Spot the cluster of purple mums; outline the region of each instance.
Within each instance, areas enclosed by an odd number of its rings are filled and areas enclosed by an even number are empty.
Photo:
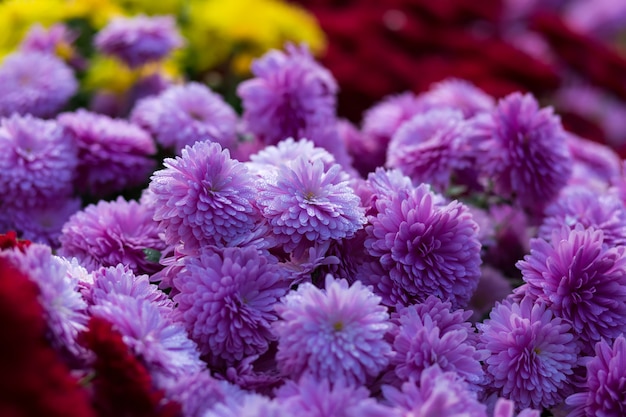
[[[146,366],[156,386],[182,405],[185,416],[452,416],[537,417],[544,409],[556,416],[621,416],[626,410],[626,190],[621,161],[611,150],[565,132],[550,108],[541,108],[532,95],[514,94],[497,101],[462,80],[444,81],[422,95],[409,93],[387,98],[366,113],[360,129],[335,115],[337,87],[331,74],[314,61],[305,47],[288,46],[285,51],[271,51],[252,65],[254,77],[237,88],[244,109],[241,117],[218,95],[200,83],[177,84],[138,102],[126,120],[82,110],[59,112],[77,88],[72,71],[50,53],[22,51],[7,58],[0,68],[0,225],[38,243],[25,250],[3,251],[39,285],[52,341],[78,373],[89,365],[90,354],[75,341],[91,316],[111,322],[129,348]],[[116,22],[98,36],[97,47],[134,66],[162,58],[179,41],[171,26],[156,34],[135,23]],[[139,202],[116,196],[125,190],[147,184]],[[157,148],[172,153],[155,172]],[[83,195],[104,199],[82,208]]]

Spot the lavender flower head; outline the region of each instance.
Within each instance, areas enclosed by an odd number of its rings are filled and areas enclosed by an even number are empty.
[[[368,150],[368,156],[369,160],[368,169],[371,171],[378,167],[382,167],[385,163],[388,144],[393,136],[402,124],[425,110],[421,103],[413,93],[408,92],[401,94],[387,97],[375,105],[364,113],[362,127],[362,139],[368,143],[359,145]],[[358,163],[360,153],[356,152],[355,158]],[[349,147],[352,153],[355,151],[354,145]]]
[[[142,185],[147,179],[155,164],[151,158],[156,152],[155,144],[149,134],[141,128],[121,119],[113,119],[107,116],[89,112],[81,109],[75,112],[61,114],[58,118],[59,123],[70,131],[76,139],[79,150],[79,161],[76,185],[79,191],[99,197],[109,196],[130,187]]]
[[[605,244],[602,231],[577,226],[573,231],[566,227],[554,232],[550,242],[540,239],[531,240],[531,253],[517,263],[527,285],[526,292],[530,297],[547,304],[551,311],[571,325],[575,334],[588,346],[604,338],[613,339],[626,331],[626,247],[622,246],[608,248]]]
[[[396,354],[391,362],[395,368],[395,375],[403,381],[411,379],[419,380],[424,370],[434,365],[438,365],[442,371],[453,371],[470,384],[476,389],[483,382],[484,376],[481,361],[487,358],[484,352],[476,350],[473,330],[469,324],[465,326],[458,322],[460,318],[467,318],[471,313],[465,312],[459,317],[450,312],[445,313],[445,306],[438,305],[436,297],[431,296],[426,302],[434,306],[432,314],[426,309],[413,306],[402,309],[397,319],[399,327],[392,346]],[[451,304],[447,303],[448,309]]]
[[[626,389],[624,383],[626,379],[626,340],[622,334],[611,343],[603,339],[595,345],[595,356],[588,361],[586,365],[587,374],[585,384],[581,391],[572,395],[566,399],[566,404],[572,408],[569,417],[612,416],[622,416],[626,407],[625,400],[626,396]]]
[[[103,201],[90,205],[73,215],[63,227],[62,234],[60,238],[61,245],[60,254],[69,257],[77,257],[88,270],[93,270],[101,266],[115,266],[119,263],[126,265],[138,274],[152,274],[162,268],[155,260],[148,259],[146,251],[154,251],[161,252],[166,248],[166,244],[160,238],[158,234],[158,223],[152,219],[152,211],[145,206],[135,201],[127,201],[121,196],[114,201]]]
[[[387,310],[380,303],[380,297],[376,296],[358,281],[349,286],[346,280],[336,280],[330,275],[326,275],[325,290],[320,289],[309,283],[301,284],[296,291],[288,293],[276,308],[281,320],[274,323],[273,329],[278,338],[278,351],[276,358],[279,370],[285,375],[296,380],[306,373],[318,380],[329,380],[335,384],[352,385],[358,386],[375,377],[386,367],[392,354],[390,344],[382,338],[390,328]]]
[[[436,83],[426,92],[418,96],[419,101],[426,109],[452,109],[461,111],[465,118],[470,118],[480,113],[491,111],[495,106],[495,100],[483,91],[474,85],[466,81],[457,79],[449,79]]]
[[[451,302],[454,308],[466,305],[477,285],[480,275],[480,243],[478,239],[478,227],[467,208],[462,203],[454,201],[447,204],[443,203],[441,197],[431,192],[427,185],[423,184],[406,195],[399,194],[390,200],[378,200],[377,205],[379,212],[376,216],[370,216],[370,225],[366,227],[367,237],[365,247],[370,255],[379,259],[380,265],[388,273],[390,280],[375,284],[377,292],[381,294],[388,305],[400,304],[407,305],[423,301],[431,294]]]
[[[569,186],[563,189],[558,199],[546,208],[543,221],[537,235],[545,240],[550,240],[553,230],[558,230],[565,226],[574,229],[578,223],[585,228],[592,228],[603,231],[604,237],[604,243],[609,246],[626,246],[626,208],[618,196],[612,193],[596,191],[585,187],[577,186]]]
[[[30,114],[37,117],[51,117],[61,110],[78,89],[78,84],[71,69],[60,59],[50,54],[38,52],[26,52],[18,51],[6,57],[0,67],[0,116],[6,117],[14,113],[23,114]]]
[[[187,374],[198,372],[206,365],[200,360],[196,344],[189,339],[183,326],[170,320],[156,304],[145,298],[135,298],[131,296],[118,293],[111,293],[90,308],[91,315],[107,320],[122,336],[124,342],[134,354],[140,358],[158,384],[165,384],[171,378],[175,379]]]
[[[58,55],[62,58],[67,59],[72,58],[73,52],[71,45],[77,36],[64,24],[58,23],[46,28],[39,24],[36,24],[31,27],[20,44],[19,49],[26,52],[39,52],[54,55]]]
[[[276,391],[276,400],[294,416],[311,417],[387,417],[394,415],[391,408],[378,403],[375,399],[371,398],[366,388],[349,386],[337,383],[333,385],[327,380],[318,381],[310,376],[304,376],[296,383],[290,380]]]
[[[159,144],[166,148],[173,148],[177,154],[187,145],[192,146],[195,142],[208,140],[212,142],[217,142],[224,148],[233,148],[237,139],[236,134],[237,116],[234,111],[218,94],[213,92],[203,84],[192,82],[185,85],[172,86],[157,96],[149,97],[139,102],[132,111],[130,119],[153,134]]]
[[[291,417],[292,415],[278,402],[260,394],[248,394],[240,398],[228,398],[224,403],[219,403],[202,417]]]
[[[187,249],[195,249],[208,244],[224,245],[231,241],[252,231],[258,218],[258,213],[251,203],[256,197],[256,187],[244,164],[230,158],[229,150],[223,150],[218,143],[198,142],[191,147],[184,148],[180,157],[165,159],[165,169],[154,172],[149,187],[152,193],[155,206],[154,220],[159,221],[159,231],[164,233],[166,244],[175,245],[183,241]]]
[[[39,244],[32,244],[23,252],[19,250],[1,251],[0,256],[7,259],[31,279],[39,288],[38,300],[45,311],[51,345],[60,351],[69,354],[71,358],[80,358],[84,356],[83,350],[77,342],[77,338],[81,332],[86,331],[88,318],[86,313],[87,305],[77,290],[78,282],[70,273],[70,263],[52,254],[51,249],[47,246]]]
[[[497,107],[490,113],[477,118],[474,126],[477,130],[478,163],[486,178],[494,182],[495,191],[504,196],[513,196],[520,205],[534,213],[539,215],[544,206],[556,198],[562,187],[566,185],[571,173],[572,160],[567,146],[566,135],[558,117],[554,115],[551,108],[540,109],[536,99],[530,94],[513,93],[499,101]]]
[[[114,18],[95,37],[95,47],[102,53],[116,57],[132,68],[139,67],[150,62],[160,60],[168,56],[172,50],[183,45],[183,39],[178,32],[174,18],[170,16],[155,16],[151,17],[139,15],[130,18],[120,17]]]
[[[14,115],[8,118],[0,119],[0,146],[2,150],[0,154],[0,194],[11,197],[3,203],[18,207],[26,207],[45,206],[49,201],[59,198],[67,198],[73,194],[73,184],[77,162],[77,148],[72,136],[54,121],[45,121],[28,115],[22,116]]]
[[[316,130],[323,130],[329,124],[335,122],[335,113],[337,85],[330,72],[318,64],[305,46],[286,45],[286,52],[273,50],[254,62],[251,68],[255,78],[242,82],[236,91],[242,100],[243,110],[243,119],[247,130],[256,135],[265,143],[271,145],[290,137],[296,138],[307,137],[315,141],[313,137]]]
[[[487,350],[489,354],[486,360],[486,371],[491,379],[490,388],[496,391],[498,395],[513,400],[519,409],[531,407],[535,408],[550,407],[558,404],[563,400],[568,388],[569,379],[578,363],[579,348],[569,325],[563,320],[554,316],[544,303],[535,301],[529,297],[524,297],[520,303],[503,302],[496,305],[487,320],[477,326],[480,332],[479,348]]]
[[[162,313],[166,316],[171,314],[175,305],[165,292],[161,291],[154,285],[150,283],[146,275],[135,275],[132,270],[122,264],[115,265],[117,266],[103,267],[96,270],[92,273],[93,282],[89,289],[85,298],[92,304],[101,304],[107,300],[112,294],[118,294],[148,301],[159,308]]]
[[[321,159],[311,162],[305,157],[300,157],[288,165],[281,166],[278,175],[270,175],[259,183],[259,192],[256,198],[262,214],[268,221],[273,233],[286,252],[308,248],[315,242],[321,242],[352,237],[357,230],[361,229],[366,221],[359,197],[355,195],[338,163],[326,170]]]
[[[11,224],[7,230],[15,230],[21,238],[36,242],[45,244],[56,250],[60,245],[60,238],[62,234],[62,229],[64,225],[70,218],[74,214],[81,209],[82,205],[80,198],[60,198],[50,201],[46,201],[45,205],[38,205],[26,208],[12,208],[4,207],[10,212]]]
[[[598,180],[608,183],[614,178],[621,175],[621,159],[610,147],[582,138],[568,132],[567,137],[567,143],[574,162],[580,167],[581,175],[591,176]],[[584,181],[585,177],[580,179]]]
[[[266,170],[272,170],[278,174],[281,165],[290,165],[300,157],[303,157],[312,163],[318,160],[323,161],[325,171],[336,163],[335,157],[325,149],[317,146],[311,141],[307,139],[294,140],[294,138],[288,138],[273,145],[267,146],[256,153],[250,156],[250,160],[247,164],[250,170],[254,172],[259,176],[267,175]]]
[[[207,361],[214,365],[231,364],[247,356],[265,352],[268,348],[269,342],[275,339],[269,327],[278,318],[273,306],[288,290],[288,282],[284,271],[278,264],[276,260],[268,255],[261,255],[253,246],[244,248],[203,249],[198,256],[188,258],[185,262],[185,269],[174,278],[173,283],[179,293],[174,296],[174,300],[178,305],[180,319],[187,329],[192,339],[198,343],[201,354],[207,356]]]
[[[209,370],[204,370],[199,372],[182,376],[166,388],[167,398],[172,400],[181,405],[182,413],[183,417],[202,417],[217,404],[225,402],[230,399],[233,400],[242,399],[245,395],[243,391],[237,387],[225,381],[221,381],[216,379],[211,376]]]
[[[435,109],[418,115],[406,122],[396,131],[389,144],[387,156],[387,166],[399,169],[416,183],[429,183],[437,192],[443,192],[447,190],[454,172],[468,167],[469,162],[464,153],[463,148],[468,138],[469,129],[460,111],[445,109],[439,110]]]
[[[388,403],[400,411],[400,417],[427,416],[440,416],[445,417],[450,416],[487,417],[486,407],[477,400],[476,393],[470,390],[466,382],[454,372],[443,372],[437,364],[424,370],[418,384],[414,379],[404,383],[400,390],[391,386],[383,386],[383,394]]]

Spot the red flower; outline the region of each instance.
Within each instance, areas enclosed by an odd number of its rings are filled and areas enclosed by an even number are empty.
[[[41,305],[37,302],[38,290],[37,285],[5,259],[0,257],[0,325],[3,332],[3,341],[0,345],[0,416],[13,417],[35,416],[70,417],[90,417],[95,416],[90,406],[88,394],[71,374],[67,366],[48,343],[45,336],[46,326]],[[16,242],[14,233],[0,236],[0,247],[5,248],[10,244],[19,247],[20,243]]]
[[[113,329],[111,324],[104,319],[93,317],[89,323],[89,330],[82,335],[82,343],[96,354],[94,366],[95,377],[92,383],[94,403],[100,417],[174,417],[180,415],[180,407],[177,403],[165,401],[163,393],[153,387],[151,376],[145,368],[129,350],[123,341],[121,335]]]

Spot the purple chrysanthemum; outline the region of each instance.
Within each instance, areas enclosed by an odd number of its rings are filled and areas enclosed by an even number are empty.
[[[167,398],[181,405],[182,417],[204,417],[206,413],[218,404],[228,400],[235,401],[242,399],[245,395],[243,391],[237,387],[225,381],[221,381],[213,378],[208,370],[204,370],[196,373],[184,375],[179,378],[166,388]]]
[[[8,230],[15,230],[21,238],[40,243],[46,244],[55,249],[60,246],[59,239],[62,233],[62,229],[64,225],[73,214],[80,210],[82,205],[79,198],[61,198],[47,201],[44,205],[38,205],[34,207],[23,208],[3,207],[9,212],[10,218],[10,225]]]
[[[495,105],[495,100],[483,91],[467,81],[456,79],[449,79],[436,83],[426,92],[418,96],[419,101],[426,109],[452,109],[461,111],[465,118],[469,118],[479,113],[487,112],[493,109]]]
[[[131,187],[142,185],[147,179],[155,164],[150,155],[156,154],[156,147],[150,135],[142,129],[122,119],[113,119],[107,116],[89,112],[81,109],[75,112],[61,114],[58,118],[60,124],[68,129],[75,136],[79,150],[79,163],[76,184],[79,191],[89,193],[95,196],[107,196]]]
[[[278,173],[269,175],[260,182],[257,203],[263,216],[267,219],[274,234],[287,252],[308,247],[314,242],[321,242],[352,237],[357,230],[361,229],[366,221],[359,199],[349,185],[345,175],[337,163],[326,170],[321,158],[311,162],[305,157],[300,157],[288,165],[282,165]]]
[[[567,144],[575,164],[580,166],[581,175],[590,175],[596,179],[601,181],[608,182],[621,175],[621,158],[609,147],[577,136],[571,133],[567,133]]]
[[[301,156],[312,163],[318,160],[323,161],[325,171],[336,163],[334,156],[325,149],[317,146],[311,141],[307,139],[294,140],[293,138],[288,138],[273,145],[267,146],[258,152],[250,156],[250,162],[247,163],[248,167],[259,176],[267,175],[267,170],[272,170],[278,173],[280,165],[290,165]]]
[[[72,136],[54,121],[48,121],[35,118],[29,115],[24,116],[14,115],[8,118],[0,119],[0,172],[0,194],[10,198],[3,198],[3,204],[18,207],[24,207],[45,206],[49,201],[60,198],[67,198],[73,194],[73,184],[77,162],[77,148]]]
[[[412,179],[414,183],[429,183],[437,192],[444,192],[448,188],[453,172],[469,167],[469,161],[464,155],[463,148],[468,137],[470,130],[460,111],[445,109],[436,109],[418,115],[403,124],[396,132],[389,143],[387,158],[387,166],[397,168]]]
[[[6,117],[14,113],[23,114],[30,114],[37,117],[50,117],[56,114],[69,100],[77,92],[78,84],[71,69],[57,57],[46,53],[34,52],[23,52],[19,51],[7,56],[0,67],[0,116]]]
[[[470,390],[466,382],[454,372],[444,372],[435,364],[422,372],[418,385],[414,379],[404,383],[400,390],[391,386],[383,386],[383,393],[388,403],[400,411],[400,417],[427,416],[450,417],[458,416],[477,417],[487,417],[486,407],[477,400],[476,393]]]
[[[480,275],[480,244],[477,233],[478,227],[467,208],[462,203],[455,201],[445,204],[439,196],[430,191],[428,186],[423,184],[406,195],[399,194],[390,200],[380,200],[377,204],[379,214],[370,217],[370,225],[366,227],[367,237],[365,246],[370,255],[377,258],[391,280],[391,289],[386,285],[376,285],[377,290],[385,294],[384,299],[388,302],[406,305],[425,300],[430,294],[451,302],[454,308],[466,305],[477,285]]]
[[[258,213],[251,203],[256,197],[256,189],[253,178],[248,172],[244,164],[230,158],[229,150],[223,150],[218,143],[198,142],[191,147],[184,148],[180,157],[165,159],[165,168],[154,173],[149,188],[154,195],[155,207],[154,219],[159,222],[159,230],[163,232],[167,243],[174,246],[182,241],[189,250],[209,244],[223,245],[243,235],[247,234],[253,229],[258,218]]]
[[[89,309],[93,317],[99,317],[111,323],[122,336],[124,342],[134,354],[141,358],[158,384],[167,382],[169,378],[176,378],[192,373],[199,372],[205,365],[200,359],[196,344],[189,339],[183,326],[177,323],[172,322],[159,306],[146,298],[137,298],[119,293],[110,293]]]
[[[571,172],[572,160],[567,145],[565,132],[558,117],[554,115],[551,108],[540,109],[536,99],[530,94],[513,93],[499,101],[497,107],[490,113],[478,117],[475,122],[477,147],[481,152],[477,155],[479,166],[488,181],[493,181],[495,191],[504,196],[512,196],[524,207],[536,214],[541,212],[542,208],[557,196],[561,188],[566,185]]]
[[[83,357],[83,350],[76,341],[80,333],[87,330],[88,317],[86,313],[87,305],[77,290],[78,282],[70,273],[71,265],[64,259],[53,255],[49,247],[41,244],[32,244],[23,252],[19,250],[4,251],[0,252],[0,257],[6,258],[35,282],[39,288],[38,300],[45,311],[50,340],[55,348],[74,357]]]
[[[289,290],[285,272],[275,259],[267,255],[261,255],[253,246],[245,248],[205,249],[197,256],[188,258],[185,263],[185,269],[174,278],[173,283],[179,293],[174,296],[174,300],[178,305],[178,312],[192,339],[198,343],[201,352],[211,364],[232,363],[250,355],[262,353],[268,349],[269,342],[275,339],[270,330],[270,324],[278,318],[274,310],[274,305]]]
[[[212,142],[218,142],[224,148],[232,148],[236,141],[236,130],[237,116],[233,109],[216,93],[212,92],[207,86],[194,82],[183,85],[172,86],[157,96],[147,98],[139,102],[132,111],[131,120],[152,133],[159,144],[166,148],[173,148],[177,154],[187,145],[192,146],[195,142],[208,140]]]
[[[387,97],[372,107],[364,113],[362,127],[362,140],[366,143],[357,144],[352,142],[349,147],[350,152],[354,154],[355,158],[355,162],[358,166],[361,155],[366,158],[365,165],[366,171],[372,171],[378,167],[382,167],[385,164],[388,144],[393,136],[402,124],[425,110],[421,103],[413,93],[408,92],[401,94]]]
[[[459,310],[450,312],[451,303],[443,303],[435,297],[430,296],[423,305],[414,305],[401,309],[395,319],[398,324],[398,330],[394,340],[393,347],[396,354],[393,359],[392,363],[395,367],[395,373],[401,380],[405,381],[410,379],[419,380],[423,371],[430,366],[437,364],[442,371],[453,371],[476,388],[483,381],[484,375],[480,361],[485,359],[484,353],[475,349],[475,341],[474,332],[470,324],[465,321],[472,312]]]
[[[293,416],[306,417],[388,417],[394,413],[392,409],[379,403],[371,397],[367,389],[363,387],[346,386],[338,383],[332,384],[327,380],[319,381],[309,376],[304,376],[296,383],[289,380],[276,392],[276,398]]]
[[[86,297],[91,304],[100,304],[107,300],[111,294],[116,294],[128,296],[137,299],[147,300],[160,309],[163,315],[168,316],[174,307],[173,301],[162,291],[157,288],[157,286],[150,283],[146,275],[136,275],[126,266],[122,264],[114,266],[97,268],[92,274],[93,282]]]
[[[203,417],[293,417],[278,401],[259,394],[248,394],[240,398],[228,398],[225,402],[216,404],[211,410],[206,413]]]
[[[480,332],[478,347],[487,351],[489,355],[486,360],[486,371],[491,380],[490,387],[502,397],[513,400],[520,409],[531,407],[538,408],[554,406],[562,401],[568,387],[569,378],[573,373],[578,361],[579,348],[568,324],[560,318],[554,316],[544,303],[538,303],[529,297],[524,297],[520,303],[503,302],[496,305],[487,320],[477,326]]]
[[[242,100],[244,121],[248,130],[256,135],[266,144],[275,144],[282,140],[290,137],[297,138],[307,137],[317,143],[314,132],[325,129],[327,125],[335,122],[335,114],[337,85],[331,73],[316,62],[305,46],[299,47],[287,45],[286,52],[272,50],[253,63],[252,70],[255,77],[240,84],[237,91]]]
[[[573,331],[588,345],[597,342],[603,338],[612,339],[626,331],[626,247],[621,246],[608,248],[604,243],[602,231],[577,227],[573,230],[566,228],[554,232],[551,242],[540,239],[531,240],[531,253],[517,263],[527,284],[526,292],[532,297],[546,303],[556,316],[563,318],[573,327]]]
[[[609,246],[626,246],[626,208],[621,200],[614,194],[606,192],[601,192],[578,186],[568,186],[562,190],[561,194],[557,200],[547,207],[544,213],[544,220],[538,232],[538,236],[545,240],[549,240],[554,230],[558,230],[565,226],[574,229],[577,224],[581,224],[585,228],[592,228],[603,231],[604,237],[604,243]]]
[[[95,205],[90,205],[73,215],[63,227],[60,239],[61,246],[60,253],[68,257],[77,257],[88,270],[93,270],[101,266],[115,266],[119,263],[126,265],[138,274],[144,273],[151,274],[162,268],[157,261],[148,259],[147,252],[154,251],[161,252],[166,248],[166,244],[160,238],[158,234],[158,223],[152,219],[152,211],[145,206],[135,201],[126,201],[122,196],[113,202],[101,201]]]
[[[513,401],[503,398],[498,398],[495,403],[493,414],[493,417],[541,417],[541,411],[533,409],[527,408],[521,411],[517,414],[515,414],[515,404]]]
[[[276,358],[280,370],[287,376],[296,379],[307,373],[320,380],[326,379],[337,384],[360,385],[379,374],[387,365],[391,356],[391,347],[383,337],[390,327],[387,310],[384,306],[380,305],[380,297],[376,296],[358,281],[349,286],[346,280],[334,280],[331,275],[326,275],[325,290],[320,289],[309,283],[301,284],[297,291],[289,292],[275,308],[281,319],[273,324],[273,329],[278,338],[278,351]]]
[[[120,17],[114,18],[94,38],[96,48],[103,53],[118,58],[132,68],[138,67],[147,63],[160,60],[168,56],[173,49],[182,46],[183,40],[178,31],[175,20],[172,16],[149,16],[139,15],[130,18]]]
[[[587,372],[585,384],[581,391],[567,398],[566,403],[574,409],[567,416],[571,417],[622,416],[626,413],[626,340],[622,334],[611,343],[606,340],[602,340],[595,345],[595,356],[588,361],[586,365]]]

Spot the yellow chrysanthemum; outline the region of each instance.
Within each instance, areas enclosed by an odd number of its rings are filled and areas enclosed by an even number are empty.
[[[122,93],[128,90],[138,77],[138,72],[130,69],[120,62],[112,58],[101,56],[96,56],[91,62],[85,77],[83,85],[86,91],[105,90],[116,93]]]
[[[192,65],[198,69],[209,69],[234,57],[233,67],[237,70],[246,69],[251,59],[272,48],[283,48],[285,41],[306,42],[314,54],[320,52],[325,46],[324,36],[314,17],[299,7],[277,0],[191,0],[188,15],[188,23],[185,32],[189,42]]]
[[[65,0],[67,12],[67,14],[73,17],[87,19],[95,28],[99,29],[105,26],[111,18],[126,14],[123,8],[118,5],[115,1],[111,0]]]
[[[115,3],[129,14],[133,15],[136,14],[161,15],[171,14],[172,15],[178,15],[186,0],[114,0]]]

